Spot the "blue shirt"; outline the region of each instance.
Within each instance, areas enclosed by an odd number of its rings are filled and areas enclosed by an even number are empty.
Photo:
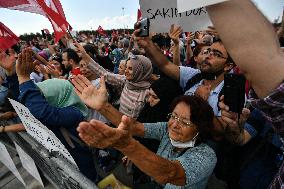
[[[83,114],[76,107],[70,106],[62,108],[59,108],[49,105],[47,101],[39,89],[31,79],[21,84],[19,87],[20,90],[19,101],[27,107],[34,117],[51,130],[63,144],[71,154],[78,166],[81,172],[87,177],[91,180],[95,181],[96,177],[96,170],[94,165],[91,151],[85,146],[81,146],[77,142],[73,142],[76,148],[71,148],[64,138],[59,128],[62,127],[66,128],[72,135],[78,137],[78,132],[77,134],[76,129],[80,122],[84,120]]]
[[[169,138],[169,134],[167,128],[167,122],[162,122],[158,123],[144,123],[145,133],[145,138],[158,139],[160,143],[157,153],[157,155],[169,160],[174,160],[179,161],[185,171],[186,179],[186,185],[182,187],[170,184],[169,183],[165,185],[165,189],[174,189],[178,188],[189,189],[201,189],[206,188],[208,180],[211,175],[216,164],[217,160],[215,153],[209,146],[203,143],[195,147],[187,149],[186,153],[180,154],[173,151],[174,147],[172,146]]]
[[[222,81],[215,89],[211,91],[209,96],[208,101],[209,105],[213,108],[214,114],[216,116],[221,116],[221,112],[218,107],[218,105],[219,99],[218,99],[220,91],[221,91],[224,85],[224,81]],[[184,89],[186,86],[187,81],[189,80],[197,74],[200,73],[200,70],[189,67],[180,66],[180,86]],[[194,95],[195,92],[198,87],[203,84],[203,80],[201,80],[201,81],[190,88],[189,90],[185,91],[184,95]]]

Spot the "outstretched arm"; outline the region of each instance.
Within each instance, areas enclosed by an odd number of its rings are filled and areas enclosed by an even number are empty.
[[[176,65],[170,62],[158,48],[151,40],[149,37],[138,37],[139,35],[140,30],[139,29],[134,31],[135,39],[138,42],[139,46],[145,49],[147,55],[150,59],[152,63],[156,65],[159,69],[169,77],[170,77],[175,80],[179,80],[180,74],[179,67]]]
[[[116,109],[110,104],[107,101],[107,92],[105,84],[104,77],[103,76],[100,80],[100,87],[97,89],[93,86],[91,82],[85,77],[81,75],[80,75],[73,77],[72,82],[75,87],[75,91],[77,94],[85,104],[91,108],[96,110],[98,111],[105,117],[114,125],[117,127],[121,121],[123,114]],[[134,124],[133,131],[133,135],[138,136],[144,136],[144,125],[134,119],[131,119],[133,126]]]
[[[182,65],[181,64],[180,59],[180,48],[179,44],[180,42],[179,37],[182,32],[182,31],[181,27],[178,27],[174,25],[171,25],[170,31],[169,33],[169,37],[172,39],[173,43],[173,47],[172,45],[173,51],[173,63],[178,66]]]
[[[229,52],[236,63],[251,83],[258,96],[262,98],[270,94],[284,79],[284,56],[280,49],[277,37],[271,24],[255,6],[250,0],[231,0],[226,2],[209,6],[207,10],[208,10],[210,17],[220,36],[226,48]]]
[[[125,155],[140,169],[145,173],[153,178],[158,182],[162,184],[170,183],[176,185],[184,186],[186,178],[184,169],[178,161],[171,161],[161,157],[152,152],[146,148],[134,139],[132,137],[132,126],[131,121],[127,116],[123,116],[119,125],[117,129],[109,127],[101,122],[94,120],[88,123],[86,122],[81,123],[77,129],[82,140],[89,145],[93,147],[104,148],[109,147],[113,147],[120,151]]]

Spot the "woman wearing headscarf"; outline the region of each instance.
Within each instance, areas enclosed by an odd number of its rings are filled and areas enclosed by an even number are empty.
[[[142,55],[137,55],[129,54],[129,58],[126,61],[126,67],[124,75],[115,74],[107,71],[92,59],[86,52],[82,46],[77,43],[77,47],[82,54],[82,58],[89,63],[89,67],[93,72],[97,74],[98,77],[104,76],[107,83],[115,87],[119,88],[121,92],[120,103],[119,111],[124,114],[128,116],[133,118],[137,118],[140,112],[144,106],[146,102],[147,97],[149,90],[152,73],[152,64],[150,60],[146,57]]]
[[[76,128],[82,120],[83,121],[88,111],[86,107],[75,93],[72,85],[68,80],[54,79],[47,80],[36,85],[29,77],[29,75],[33,69],[32,57],[33,53],[29,50],[24,50],[19,56],[18,62],[16,65],[16,69],[20,86],[19,87],[20,90],[19,101],[27,107],[33,115],[38,120],[53,132],[71,154],[82,173],[91,180],[95,181],[96,177],[96,173],[92,158],[92,154],[89,148],[83,144],[80,140],[76,140],[77,136]]]

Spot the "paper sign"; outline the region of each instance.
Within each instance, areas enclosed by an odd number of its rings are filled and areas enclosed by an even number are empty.
[[[189,32],[202,30],[207,29],[208,26],[212,25],[208,13],[204,7],[188,11],[182,13],[178,13],[177,4],[177,0],[140,0],[140,5],[143,17],[143,18],[150,17],[150,32],[164,33],[169,32],[171,24],[175,24],[182,27],[184,32]]]
[[[28,174],[29,172],[44,188],[44,186],[39,173],[35,164],[32,158],[27,154],[26,154],[22,148],[14,142],[17,151],[23,167],[27,170]]]
[[[0,161],[10,170],[23,185],[26,186],[26,185],[20,174],[17,169],[11,157],[10,156],[10,155],[7,150],[5,145],[4,144],[0,142]]]
[[[178,12],[181,13],[179,12],[184,12],[190,10],[197,9],[201,7],[205,7],[211,5],[219,3],[226,1],[228,0],[177,0],[177,4]]]
[[[51,131],[32,115],[29,110],[25,106],[18,102],[11,99],[9,99],[10,102],[20,118],[28,134],[29,134],[36,140],[44,146],[50,152],[54,151],[59,152],[62,157],[67,159],[72,163],[77,166],[73,158],[65,147],[61,142],[54,134],[52,131]]]

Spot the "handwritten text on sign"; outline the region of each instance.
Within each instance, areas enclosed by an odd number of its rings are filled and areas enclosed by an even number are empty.
[[[171,24],[175,24],[182,27],[184,32],[195,31],[206,29],[210,25],[212,25],[208,14],[205,8],[203,7],[191,10],[181,13],[178,12],[177,5],[177,1],[173,0],[140,0],[140,5],[142,13],[143,18],[150,17],[150,32],[155,32],[160,33],[169,32]]]
[[[65,147],[52,131],[51,131],[32,115],[29,110],[25,106],[18,102],[11,99],[9,99],[10,102],[20,118],[27,132],[36,140],[40,143],[47,149],[51,152],[54,151],[59,152],[61,156],[69,160],[69,162],[73,163],[75,166],[76,164],[73,158]]]

